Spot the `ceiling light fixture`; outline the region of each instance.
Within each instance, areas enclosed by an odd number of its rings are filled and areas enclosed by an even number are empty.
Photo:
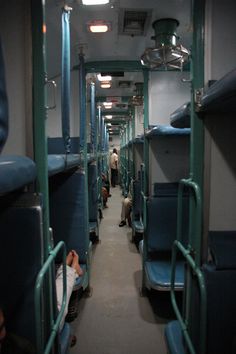
[[[112,119],[112,115],[105,115],[105,118],[108,119]]]
[[[111,87],[111,83],[109,82],[101,82],[100,87],[106,89],[110,88]]]
[[[111,23],[103,20],[94,20],[87,23],[88,29],[90,32],[95,33],[103,33],[107,32],[111,30]]]
[[[103,104],[106,110],[107,109],[111,109],[112,107],[112,102],[103,102]]]
[[[82,0],[82,4],[85,5],[101,5],[108,4],[109,2],[109,0]]]
[[[179,21],[178,22],[176,19],[168,18],[155,21],[152,25],[156,36],[150,37],[155,40],[155,47],[151,48],[147,48],[141,57],[141,64],[151,69],[156,69],[164,67],[166,69],[178,69],[182,70],[184,64],[189,58],[189,51],[180,44],[177,44],[177,38],[176,29],[179,25]]]

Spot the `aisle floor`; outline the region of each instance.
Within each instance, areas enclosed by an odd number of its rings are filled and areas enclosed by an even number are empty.
[[[139,289],[141,284],[141,258],[134,244],[130,243],[131,237],[131,229],[127,226],[119,227],[121,204],[122,198],[120,188],[116,187],[111,189],[112,196],[108,202],[108,208],[103,210],[103,218],[100,225],[100,238],[101,242],[93,247],[93,251],[91,271],[91,285],[93,289],[92,297],[86,298],[81,298],[79,306],[79,314],[77,319],[72,324],[72,328],[77,337],[77,345],[71,349],[71,353],[90,354],[166,354],[166,349],[163,335],[165,324],[167,321],[165,317],[158,316],[158,305],[161,313],[162,304],[156,305],[157,311],[153,310],[153,304],[149,297],[140,297]]]

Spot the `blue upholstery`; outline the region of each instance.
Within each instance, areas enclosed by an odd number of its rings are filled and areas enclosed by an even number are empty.
[[[0,207],[0,227],[1,231],[0,242],[0,299],[6,319],[7,330],[18,335],[29,339],[31,343],[35,345],[36,338],[35,329],[34,304],[34,286],[37,275],[41,267],[42,247],[42,207],[41,202],[36,200],[34,204],[28,201],[28,195],[23,194],[20,201],[17,200],[14,204],[4,197],[1,198]],[[12,260],[9,263],[9,254]]]
[[[61,240],[63,240],[67,246],[67,250],[74,249],[79,254],[81,263],[86,263],[88,252],[89,241],[88,238],[88,222],[85,216],[86,200],[84,191],[85,191],[86,184],[84,171],[80,170],[75,171],[77,172],[71,173],[70,172],[57,175],[50,179],[49,183],[50,201],[50,219],[55,243],[57,243]]]
[[[219,80],[212,84],[209,89],[207,89],[201,100],[201,104],[200,111],[215,112],[236,112],[236,69],[234,69]]]
[[[141,184],[140,180],[135,180],[133,183],[133,190],[132,207],[132,216],[134,219],[135,220],[139,219],[140,215],[142,211],[141,202],[142,202],[141,197]]]
[[[27,157],[11,155],[6,156],[0,156],[0,194],[4,194],[18,189],[34,181],[36,177],[36,168],[35,164],[32,160]]]
[[[68,169],[78,166],[81,162],[80,155],[76,154],[69,154],[65,156],[65,163],[66,169]]]
[[[70,338],[71,332],[70,325],[67,323],[66,322],[60,334],[59,339],[60,346],[61,352],[59,353],[64,354],[68,354],[69,352],[70,342]]]
[[[0,43],[0,153],[6,141],[8,134],[8,103],[6,91],[5,76],[4,68],[4,64],[2,51],[1,40]]]
[[[160,188],[161,194],[155,197],[150,197],[147,203],[147,226],[145,232],[145,240],[147,247],[148,254],[145,263],[145,270],[147,282],[146,285],[155,289],[170,290],[171,251],[173,243],[176,238],[177,218],[177,190],[175,184],[168,184],[164,184],[163,188]],[[184,220],[182,234],[182,242],[186,244],[188,229],[188,197],[183,196],[183,218]],[[176,267],[176,288],[182,289],[184,285],[184,269],[182,260],[178,259]],[[170,186],[170,191],[168,191],[168,185]]]
[[[177,128],[190,128],[190,102],[186,102],[188,103],[185,103],[176,110],[170,115],[170,123],[172,127]]]
[[[170,257],[163,257],[163,259],[159,259],[145,262],[145,272],[147,280],[147,286],[157,290],[170,290],[171,282],[171,262]],[[175,289],[183,289],[184,283],[184,262],[179,260],[176,265],[175,282]]]
[[[190,133],[190,129],[186,128],[180,129],[174,128],[170,126],[159,125],[154,127],[147,133],[147,138],[151,139],[152,137],[159,136],[180,136],[189,135]]]
[[[65,154],[65,147],[64,143],[63,138],[59,137],[54,137],[56,138],[48,138],[48,172],[49,176],[52,176],[56,174],[72,168],[77,166],[81,163],[80,157],[78,153],[79,149],[79,138],[70,138],[71,149],[71,153],[69,154]]]
[[[65,160],[63,156],[64,155],[58,155],[54,154],[52,155],[48,155],[48,174],[49,176],[53,176],[53,175],[63,171],[65,170]]]
[[[167,196],[165,195],[172,196],[176,196],[178,192],[178,183],[159,183],[157,182],[153,184],[153,196],[157,197],[158,196]]]
[[[144,136],[142,135],[135,137],[133,141],[134,144],[143,144],[144,142]]]
[[[218,354],[227,353],[232,354],[236,353],[236,280],[235,257],[231,257],[235,249],[236,243],[236,231],[212,231],[210,234],[210,252],[214,254],[214,261],[202,266],[202,272],[205,280],[207,300],[207,310],[206,317],[207,321],[206,332],[206,354]],[[183,338],[179,324],[177,321],[168,324],[165,333],[169,354],[181,354],[186,353],[183,349]],[[199,335],[198,331],[201,323],[196,324],[197,318],[200,311],[198,298],[196,298],[192,305],[191,316],[191,322],[188,327],[193,327],[193,332],[190,337],[196,338],[195,349],[198,353],[197,347]],[[232,261],[232,269],[229,263]],[[218,263],[219,258],[222,262]],[[222,267],[218,268],[220,264]],[[216,259],[216,265],[214,262]],[[226,268],[227,261],[227,270]]]
[[[65,149],[64,142],[62,137],[57,137],[51,138],[50,136],[48,139],[48,153],[51,154],[60,154],[64,155],[65,153]],[[71,150],[70,150],[72,154],[78,154],[79,150],[79,137],[71,137],[70,140],[71,146]]]
[[[215,353],[216,354],[228,353],[232,354],[236,352],[236,274],[236,269],[221,270],[217,270],[214,265],[205,265],[203,268],[207,291],[207,354]]]
[[[172,321],[168,323],[165,329],[165,336],[168,352],[168,354],[186,354],[186,352],[184,348],[183,339],[183,337],[180,325],[178,321]]]
[[[90,222],[95,221],[97,222],[98,208],[98,204],[97,185],[97,165],[94,163],[92,163],[88,165],[88,189],[89,209],[89,220]]]
[[[149,199],[147,203],[147,231],[146,229],[147,236],[147,240],[148,250],[152,252],[159,251],[170,251],[172,247],[173,242],[176,237],[177,213],[177,196],[164,197],[166,196],[162,196],[160,197],[154,197]]]
[[[213,256],[214,262],[216,269],[236,269],[236,241],[235,243],[236,237],[236,231],[211,231],[213,232],[209,232],[209,238],[210,240],[209,244],[212,256]]]

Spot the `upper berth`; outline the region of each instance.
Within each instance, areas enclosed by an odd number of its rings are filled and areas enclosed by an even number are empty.
[[[219,112],[236,112],[236,68],[228,73],[220,79],[212,84],[206,91],[203,95],[200,102],[199,107],[199,111],[202,112],[216,113]]]
[[[189,135],[190,133],[190,129],[187,128],[181,129],[171,127],[171,126],[158,125],[153,127],[147,132],[147,134],[146,135],[148,139],[151,139],[157,136],[180,136]]]
[[[21,156],[9,155],[11,156],[0,156],[0,195],[7,193],[17,190],[34,181],[36,177],[36,168],[35,164],[32,160],[27,157]],[[0,152],[1,152],[7,139],[8,133],[8,102],[7,98],[6,89],[5,77],[3,56],[2,52],[1,41],[0,43]]]
[[[177,128],[190,128],[190,102],[187,102],[182,105],[170,115],[170,123],[172,127]]]

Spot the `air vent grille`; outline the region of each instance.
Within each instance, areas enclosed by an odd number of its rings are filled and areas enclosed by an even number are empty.
[[[129,9],[120,9],[119,16],[119,34],[134,36],[144,36],[146,33],[147,28],[149,24],[151,16],[151,10],[149,9],[135,9],[137,10]]]

